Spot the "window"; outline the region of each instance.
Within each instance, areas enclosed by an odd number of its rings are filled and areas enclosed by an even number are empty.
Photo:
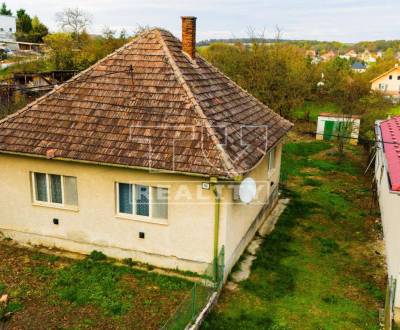
[[[152,187],[148,186],[123,183],[117,183],[117,197],[118,213],[121,214],[136,215],[144,217],[148,217],[164,219],[168,218],[168,188]]]
[[[400,75],[398,75],[397,78],[397,80],[400,80]]]
[[[9,28],[9,31],[12,32],[13,31],[12,28]]]
[[[153,217],[158,218],[167,219],[168,217],[168,189],[164,188],[160,188],[158,187],[156,188],[152,188],[152,195]]]
[[[269,157],[268,170],[271,171],[275,169],[276,167],[276,147],[275,147],[271,149],[269,153]]]
[[[392,80],[393,76],[391,75],[389,75],[389,80]]]
[[[77,181],[76,177],[57,175],[52,174],[38,173],[36,172],[32,174],[33,189],[33,193],[34,201],[37,202],[50,204],[62,206],[78,206],[77,185]]]

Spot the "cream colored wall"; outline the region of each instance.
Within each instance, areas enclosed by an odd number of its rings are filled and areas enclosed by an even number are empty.
[[[377,80],[373,82],[371,86],[372,90],[380,91],[379,86],[379,84],[384,84],[388,86],[387,89],[386,93],[395,94],[399,94],[400,92],[400,80],[398,80],[398,76],[400,76],[400,69],[397,69],[384,76]],[[391,74],[393,76],[392,80],[388,79]],[[384,92],[386,91],[381,91]]]
[[[109,256],[119,258],[130,258],[162,267],[185,269],[200,272],[212,261],[213,255],[214,220],[214,197],[211,191],[201,190],[201,183],[204,179],[180,175],[160,174],[153,174],[143,171],[111,167],[6,155],[0,155],[0,231],[22,242],[51,246],[82,253],[89,253],[95,249],[104,251]],[[169,216],[167,224],[156,224],[145,221],[128,220],[116,217],[115,182],[127,182],[166,186],[170,189]],[[71,176],[77,176],[78,188],[79,211],[73,211],[32,205],[30,171]],[[139,239],[139,231],[145,232],[145,239]],[[59,219],[60,225],[53,225],[53,218]],[[179,201],[171,200],[171,196],[175,196]],[[196,194],[204,199],[200,201]]]
[[[381,149],[378,149],[376,159],[375,176],[377,184],[377,189],[384,235],[388,273],[389,276],[392,276],[397,279],[397,287],[395,301],[395,306],[400,308],[400,225],[400,193],[390,192],[388,176],[384,154]]]
[[[203,272],[213,260],[214,224],[214,193],[210,190],[203,190],[200,184],[208,180],[203,178],[180,175],[152,173],[145,171],[112,167],[0,154],[0,232],[22,243],[53,247],[86,254],[99,249],[109,256],[121,259],[128,258],[152,264],[156,266]],[[269,185],[274,181],[274,188],[279,182],[282,145],[277,146],[276,169],[268,174],[268,156],[248,175],[256,180],[258,188],[257,199],[248,205],[233,200],[233,188],[223,183],[217,186],[222,195],[220,218],[219,247],[225,246],[226,271],[230,270],[254,235],[249,230],[273,188]],[[167,223],[155,223],[133,219],[123,219],[116,215],[115,182],[131,183],[169,187],[169,214]],[[39,172],[77,177],[79,206],[77,211],[33,205],[30,178],[30,172]],[[139,239],[139,232],[145,232],[145,239]],[[53,225],[53,218],[59,219],[59,225]]]
[[[224,189],[224,198],[226,202],[225,223],[224,232],[225,240],[225,260],[227,269],[230,269],[237,261],[246,247],[253,237],[258,228],[251,228],[254,220],[260,211],[268,197],[275,187],[279,186],[282,149],[282,143],[277,146],[276,167],[274,171],[268,173],[268,154],[264,159],[254,170],[250,172],[248,176],[254,179],[257,184],[258,190],[256,199],[247,205],[237,201],[233,201],[233,195],[232,190]]]

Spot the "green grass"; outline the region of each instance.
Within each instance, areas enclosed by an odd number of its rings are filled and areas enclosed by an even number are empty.
[[[333,103],[321,103],[323,104],[312,102],[305,102],[302,106],[294,110],[292,115],[294,120],[302,120],[306,119],[308,113],[309,119],[311,121],[317,121],[318,115],[322,112],[324,112],[335,113],[339,111],[338,106]]]
[[[362,152],[354,153],[356,147],[349,146],[347,158],[339,164],[332,146],[323,142],[314,141],[310,142],[290,143],[285,146],[283,162],[284,179],[284,194],[292,200],[278,222],[275,230],[263,243],[253,264],[250,279],[240,283],[237,292],[224,291],[216,308],[210,315],[204,324],[202,329],[228,329],[232,328],[249,329],[378,329],[378,310],[383,301],[384,270],[380,267],[380,260],[372,251],[368,254],[368,247],[375,239],[371,224],[374,218],[368,215],[363,206],[370,198],[368,181],[360,175],[363,164],[361,162]],[[379,269],[383,270],[378,282],[373,272]]]
[[[0,270],[0,295],[4,293],[9,294],[9,303],[6,309],[0,309],[0,319],[8,312],[14,313],[7,322],[7,327],[18,329],[40,329],[45,323],[47,328],[56,329],[87,329],[102,328],[104,324],[113,329],[152,329],[159,328],[173,315],[180,304],[189,294],[194,284],[191,281],[176,277],[162,275],[156,272],[149,272],[124,265],[116,265],[112,259],[108,259],[103,253],[95,251],[83,260],[78,261],[46,254],[29,250],[0,241],[0,260],[2,260]],[[202,292],[203,287],[199,286],[199,300]],[[136,263],[131,260],[130,265]]]
[[[399,116],[400,114],[400,105],[395,105],[397,106],[392,107],[388,112],[389,115],[394,116]]]
[[[82,261],[78,262],[67,268],[57,271],[53,285],[50,292],[57,295],[61,298],[77,305],[93,305],[99,307],[108,315],[123,315],[130,311],[133,306],[133,299],[135,295],[135,290],[131,290],[129,281],[123,280],[130,277],[135,279],[136,284],[139,288],[151,284],[166,294],[175,290],[188,290],[193,284],[189,282],[171,277],[166,277],[155,274],[147,273],[131,269],[130,267],[116,266],[106,262],[100,262],[104,259],[99,257],[100,253],[92,253],[88,258]],[[143,304],[148,305],[159,302],[144,299]]]

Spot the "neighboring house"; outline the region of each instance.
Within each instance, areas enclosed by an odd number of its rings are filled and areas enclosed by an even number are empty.
[[[347,56],[350,58],[357,58],[358,55],[357,52],[353,51],[355,50],[351,50],[349,51],[344,55]]]
[[[352,70],[356,72],[361,73],[365,72],[367,68],[364,63],[359,62],[355,62],[354,64],[353,62],[351,69],[352,67]]]
[[[335,52],[331,51],[328,52],[322,55],[321,56],[322,61],[328,61],[335,58],[337,56]]]
[[[371,57],[371,55],[370,51],[366,49],[359,57],[360,60],[363,61],[367,62]]]
[[[15,35],[16,31],[16,18],[12,16],[10,16],[0,15],[0,42],[12,41],[16,41]]]
[[[371,89],[375,91],[380,91],[385,95],[389,97],[396,99],[400,99],[400,69],[397,64],[395,67],[384,73],[369,82],[371,82]]]
[[[378,122],[375,127],[377,143],[376,147],[375,175],[375,179],[377,186],[377,191],[381,214],[386,253],[387,272],[389,277],[397,282],[397,286],[395,285],[391,287],[392,290],[396,289],[394,296],[394,305],[397,310],[397,315],[399,315],[400,301],[400,208],[400,117],[394,117],[394,118]],[[394,283],[390,280],[389,283]]]
[[[359,135],[360,123],[360,117],[361,116],[330,113],[320,113],[318,117],[316,136],[316,140],[323,140],[328,141],[336,139],[339,136],[345,136],[349,143],[353,144],[357,144]]]
[[[313,58],[317,56],[318,54],[316,50],[310,49],[308,50],[306,50],[306,57],[309,57]]]
[[[352,50],[348,51],[348,52],[344,54],[339,56],[340,58],[350,60],[350,59],[357,58],[358,55],[357,54],[354,50]]]
[[[0,232],[20,242],[48,246],[83,253],[99,250],[114,258],[128,258],[162,267],[205,272],[224,248],[226,276],[277,201],[283,138],[293,125],[237,85],[197,54],[195,50],[195,17],[183,17],[182,42],[165,30],[155,29],[144,32],[127,44],[88,69],[16,113],[0,121]],[[257,183],[257,195],[247,204],[238,200],[238,188],[246,178],[252,178]]]
[[[1,44],[8,48],[12,50],[18,50],[18,44],[16,44],[16,18],[12,16],[0,15],[0,44]]]

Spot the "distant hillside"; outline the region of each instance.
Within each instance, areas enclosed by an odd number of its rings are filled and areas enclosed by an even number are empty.
[[[346,43],[335,41],[302,40],[281,39],[280,42],[296,44],[297,45],[304,48],[317,50],[321,52],[328,51],[345,52],[351,49],[360,52],[367,50],[371,52],[377,52],[379,51],[384,52],[388,50],[392,50],[396,52],[400,51],[400,40],[385,40],[367,41],[363,41],[356,43]],[[207,46],[211,44],[219,42],[233,44],[239,43],[244,44],[250,44],[254,42],[263,43],[275,43],[277,39],[259,38],[230,38],[226,39],[209,39],[198,42],[197,46]]]

